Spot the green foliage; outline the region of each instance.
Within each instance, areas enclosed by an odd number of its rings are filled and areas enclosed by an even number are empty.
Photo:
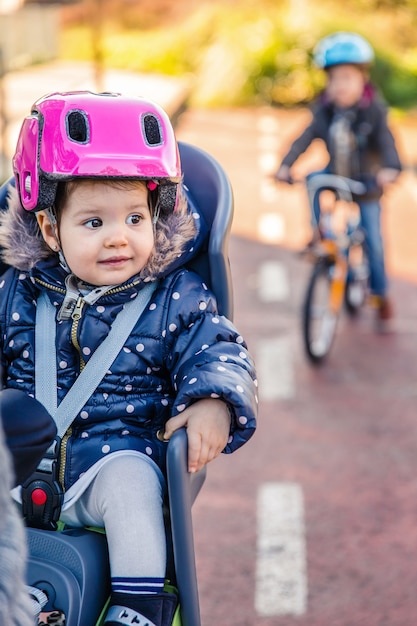
[[[325,78],[312,61],[314,45],[323,36],[336,30],[355,30],[360,22],[360,32],[371,41],[376,50],[376,61],[372,76],[390,105],[400,108],[410,108],[417,104],[417,48],[413,50],[415,27],[417,23],[417,0],[357,0],[345,7],[340,5],[335,15],[333,2],[306,0],[253,0],[197,2],[190,3],[190,10],[177,19],[166,20],[151,29],[152,20],[147,20],[147,28],[138,29],[135,19],[124,19],[103,21],[101,46],[105,65],[142,72],[155,72],[181,76],[187,75],[192,82],[194,103],[206,106],[267,104],[289,106],[309,103],[323,87]],[[66,58],[87,59],[92,57],[92,37],[86,25],[65,28],[62,39],[62,56]],[[149,4],[156,11],[157,1]]]
[[[391,106],[403,109],[408,109],[416,105],[417,99],[417,64],[406,63],[404,59],[393,57],[389,57],[382,53],[377,55],[375,64],[372,71],[372,77],[374,81],[379,87],[386,100]]]

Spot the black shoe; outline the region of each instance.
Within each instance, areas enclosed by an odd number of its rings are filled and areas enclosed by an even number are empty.
[[[177,605],[178,600],[175,594],[163,592],[156,594],[138,595],[135,599],[135,609],[128,608],[117,604],[112,605],[109,609],[103,626],[171,626]]]

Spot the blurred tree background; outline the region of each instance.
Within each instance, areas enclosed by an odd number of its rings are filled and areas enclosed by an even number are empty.
[[[313,64],[313,49],[318,39],[336,30],[353,30],[365,36],[375,48],[376,58],[372,77],[391,106],[401,110],[411,109],[417,105],[417,0],[350,0],[344,3],[336,3],[332,0],[175,0],[86,0],[64,7],[60,58],[87,60],[99,55],[105,67],[109,67],[182,76],[187,75],[193,88],[193,103],[202,106],[266,104],[281,106],[305,105],[311,101],[323,86],[323,74]],[[93,28],[96,36],[96,50],[91,33]],[[97,51],[97,35],[101,47]]]

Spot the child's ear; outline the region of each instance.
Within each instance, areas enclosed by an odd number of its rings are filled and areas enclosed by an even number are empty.
[[[45,241],[50,248],[55,251],[59,250],[59,244],[55,235],[54,229],[50,221],[48,216],[45,211],[39,211],[36,215],[37,221],[43,237]]]

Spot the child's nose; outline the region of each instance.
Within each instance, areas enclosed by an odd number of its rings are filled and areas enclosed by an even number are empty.
[[[122,227],[115,229],[110,233],[109,233],[105,240],[105,245],[109,247],[115,247],[122,246],[127,244],[127,238],[123,228]]]

